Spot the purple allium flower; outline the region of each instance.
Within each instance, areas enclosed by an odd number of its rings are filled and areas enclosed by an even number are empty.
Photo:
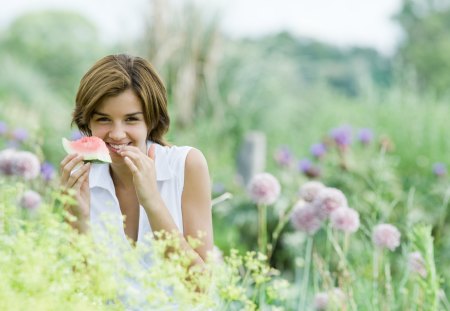
[[[45,181],[50,181],[54,176],[55,170],[54,166],[50,163],[48,162],[44,162],[41,166],[41,175]]]
[[[359,142],[363,144],[363,145],[367,145],[371,143],[373,141],[374,135],[372,130],[367,128],[361,128],[358,134],[358,138]]]
[[[324,292],[320,292],[316,294],[314,298],[314,309],[317,310],[326,310],[328,306],[328,299],[329,301],[328,293]]]
[[[31,210],[35,210],[40,205],[42,200],[40,195],[36,192],[31,190],[29,190],[24,193],[20,199],[20,206],[27,209]]]
[[[23,128],[18,128],[13,131],[12,136],[15,141],[21,142],[25,141],[28,137],[29,135],[27,130]]]
[[[308,234],[313,235],[321,228],[322,221],[317,215],[315,207],[312,204],[303,202],[304,201],[298,201],[294,207],[291,216],[291,222],[295,229],[304,232]]]
[[[72,131],[70,136],[71,138],[71,140],[78,140],[82,138],[84,136],[80,131],[76,130],[74,131]]]
[[[317,196],[320,191],[325,188],[325,185],[320,182],[316,181],[309,181],[302,185],[300,189],[299,194],[302,199],[307,202],[313,202],[314,200]]]
[[[284,146],[278,148],[275,153],[274,158],[277,164],[283,167],[287,167],[291,166],[294,158],[293,159],[293,155],[291,151],[288,147]]]
[[[379,224],[374,227],[372,234],[372,240],[374,244],[378,247],[383,248],[387,248],[393,251],[400,245],[401,234],[398,229],[394,226],[390,224]]]
[[[359,213],[355,210],[351,208],[346,207],[342,207],[333,211],[330,215],[330,219],[331,223],[334,228],[348,233],[352,233],[356,232],[359,228],[360,224]]]
[[[320,169],[314,165],[313,164],[310,160],[306,158],[299,161],[298,166],[299,171],[309,177],[312,178],[318,177],[320,174]]]
[[[40,162],[36,155],[30,152],[24,151],[19,151],[14,154],[14,158],[12,162],[12,174],[23,177],[26,180],[34,179],[39,175],[40,171]]]
[[[427,275],[427,273],[425,261],[423,257],[420,252],[413,252],[409,254],[408,259],[408,264],[410,271],[418,274],[422,277],[425,278]]]
[[[326,292],[321,292],[316,294],[314,300],[314,308],[317,310],[327,310],[331,303],[337,310],[345,309],[345,296],[344,292],[340,289],[339,288],[335,288]]]
[[[435,163],[432,170],[434,175],[438,177],[441,177],[446,175],[447,173],[446,165],[443,163]]]
[[[326,147],[324,144],[320,143],[315,143],[317,144],[313,144],[310,149],[311,154],[316,158],[321,158],[326,152]]]
[[[260,173],[253,177],[249,184],[248,190],[251,198],[257,204],[264,204],[269,205],[274,203],[278,198],[280,194],[281,188],[280,184],[276,178],[272,175],[268,173]]]
[[[322,220],[327,218],[333,211],[339,208],[346,207],[348,206],[346,197],[341,190],[334,188],[323,188],[318,194],[313,202],[313,204],[316,208],[318,215]]]
[[[1,151],[0,152],[0,174],[5,175],[12,175],[13,173],[13,162],[14,156],[16,153],[16,151],[12,149],[6,149]]]
[[[339,147],[344,149],[351,144],[352,140],[352,130],[351,126],[347,125],[343,125],[343,126],[338,127],[331,130],[330,135],[331,137],[334,141]]]
[[[0,122],[0,136],[2,136],[6,134],[7,130],[8,130],[7,125],[5,122],[1,121]]]

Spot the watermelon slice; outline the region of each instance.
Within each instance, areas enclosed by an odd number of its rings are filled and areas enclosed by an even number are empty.
[[[78,153],[84,156],[83,162],[102,163],[111,163],[112,161],[110,156],[109,151],[104,141],[100,138],[93,136],[88,137],[83,137],[75,141],[70,141],[65,138],[62,138],[62,143],[65,151],[69,154]]]

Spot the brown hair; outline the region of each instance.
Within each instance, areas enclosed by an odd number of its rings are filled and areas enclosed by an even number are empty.
[[[167,107],[167,96],[164,84],[151,64],[143,58],[130,56],[125,54],[109,55],[97,61],[81,79],[79,88],[76,97],[76,105],[73,113],[72,124],[75,123],[81,132],[86,135],[91,136],[92,134],[89,128],[89,122],[95,109],[101,101],[108,97],[116,96],[128,89],[131,89],[141,101],[144,114],[144,118],[149,130],[146,138],[163,145],[166,145],[163,136],[168,130],[170,123]]]

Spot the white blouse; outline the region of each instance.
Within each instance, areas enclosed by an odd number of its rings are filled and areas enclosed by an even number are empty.
[[[89,176],[90,198],[90,220],[91,228],[95,240],[100,240],[105,243],[105,238],[109,240],[111,231],[112,230],[118,233],[118,238],[124,242],[127,242],[127,238],[123,228],[123,220],[122,215],[112,179],[109,170],[109,165],[103,164],[92,164]],[[155,162],[157,185],[161,196],[173,219],[179,230],[183,233],[183,222],[181,204],[181,200],[184,183],[185,162],[187,155],[191,148],[187,146],[177,147],[178,146],[166,147],[155,143]],[[152,232],[149,221],[144,208],[140,206],[138,237],[137,242],[142,242],[145,235]],[[147,141],[147,150],[151,147],[152,141]]]

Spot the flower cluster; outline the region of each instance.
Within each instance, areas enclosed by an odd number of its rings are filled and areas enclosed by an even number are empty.
[[[40,162],[37,156],[30,152],[24,151],[18,151],[11,149],[7,149],[0,152],[0,174],[5,175],[13,175],[21,177],[26,180],[30,180],[36,178],[39,174],[41,170]]]
[[[335,229],[350,233],[355,233],[358,229],[360,224],[359,217],[359,213],[355,210],[349,207],[346,197],[339,189],[327,187],[321,183],[316,181],[312,181],[304,184],[300,189],[300,199],[294,207],[291,216],[291,223],[296,229],[311,235],[315,234],[319,230],[326,219],[330,220],[332,225]]]

